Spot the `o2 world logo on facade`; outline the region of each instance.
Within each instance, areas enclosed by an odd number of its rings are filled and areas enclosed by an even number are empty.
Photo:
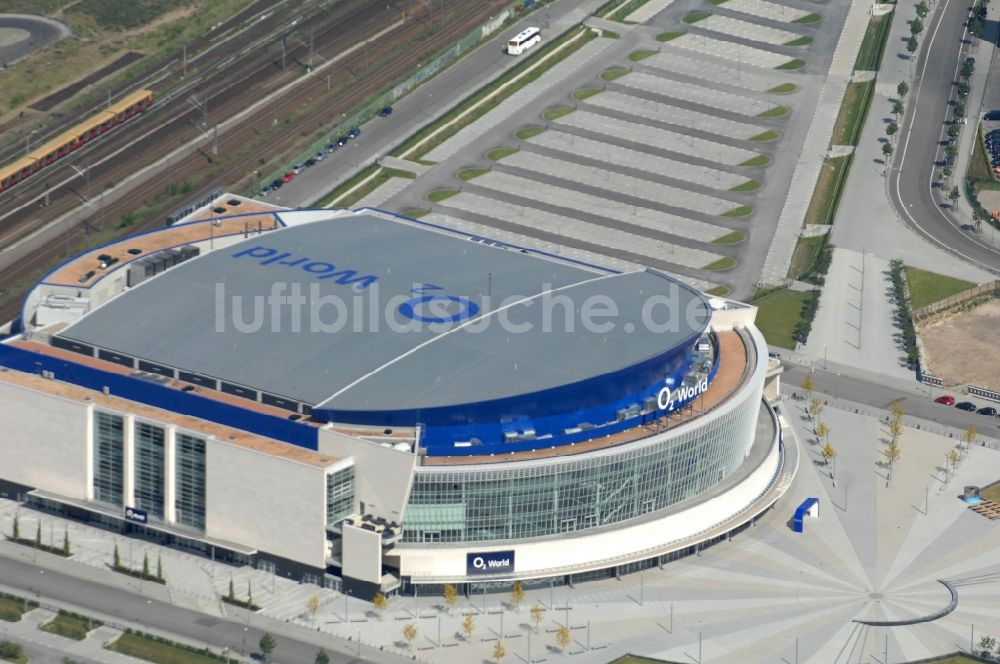
[[[514,550],[476,553],[467,553],[467,575],[482,575],[510,573],[514,571]]]
[[[708,388],[708,379],[705,378],[693,385],[683,385],[672,392],[669,386],[664,387],[657,393],[657,405],[660,410],[672,411],[681,404],[694,398],[704,393]]]

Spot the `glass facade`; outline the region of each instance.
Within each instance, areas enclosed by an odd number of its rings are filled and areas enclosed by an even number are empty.
[[[136,421],[135,426],[134,442],[135,452],[135,507],[147,512],[148,516],[162,519],[164,514],[164,428],[147,423]]]
[[[745,388],[744,402],[730,411],[697,419],[697,425],[684,427],[677,434],[608,451],[539,462],[523,462],[463,469],[425,467],[417,468],[403,523],[403,543],[494,541],[540,537],[623,522],[665,508],[709,490],[739,467],[752,445],[759,408],[760,391]]]
[[[346,468],[336,471],[327,476],[327,524],[331,525],[344,518],[351,515],[354,511],[354,499],[355,495],[354,486],[354,466],[352,465]]]
[[[205,439],[177,432],[175,442],[176,449],[175,460],[175,514],[176,522],[203,530],[205,525]]]
[[[93,491],[95,500],[118,506],[123,506],[124,458],[124,417],[95,410],[94,414],[93,451]]]

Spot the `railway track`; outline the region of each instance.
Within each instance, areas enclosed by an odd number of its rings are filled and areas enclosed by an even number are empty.
[[[224,156],[252,141],[255,155],[278,153],[301,141],[301,136],[329,126],[329,120],[356,106],[412,72],[416,64],[441,49],[429,44],[401,49],[427,30],[432,18],[441,18],[438,34],[463,34],[505,5],[506,1],[449,0],[433,16],[425,3],[394,2],[389,5],[371,1],[347,11],[328,2],[314,4],[309,10],[326,15],[327,21],[314,25],[315,55],[326,62],[379,31],[390,14],[406,12],[408,19],[384,38],[337,60],[329,77],[305,77],[282,100],[282,109],[263,108],[232,129],[219,133],[219,151]],[[95,200],[104,183],[121,180],[140,164],[147,164],[164,155],[164,147],[197,137],[203,130],[195,125],[203,112],[187,103],[188,88],[178,85],[164,95],[174,103],[160,105],[150,117],[142,118],[125,132],[114,136],[90,156],[90,200],[94,212],[80,227],[96,227],[95,218],[115,219],[162,192],[167,183],[161,178],[152,178],[132,188],[122,200],[98,209]],[[274,35],[263,37],[229,21],[229,30],[241,30],[244,37],[259,44],[257,54],[225,72],[229,75],[203,78],[198,92],[208,102],[210,117],[229,117],[248,106],[248,98],[259,99],[298,78],[301,65],[308,58],[309,46],[299,39],[289,43],[285,62],[300,63],[282,71],[268,47]],[[68,165],[60,171],[58,202],[49,182],[50,206],[40,212],[34,206],[44,197],[45,187],[26,194],[17,206],[21,213],[8,214],[7,206],[0,202],[0,243],[19,237],[77,205],[84,196],[82,175]],[[24,261],[0,271],[0,285],[12,283],[23,274],[34,273],[54,263],[66,245],[62,240],[47,244]],[[256,167],[256,158],[225,163],[207,183],[188,195],[193,198],[217,186],[236,182]],[[180,182],[214,166],[205,152],[192,154],[171,165],[172,182]],[[0,295],[0,321],[17,316],[21,293],[7,292]],[[301,107],[307,105],[296,122],[273,131],[276,115]],[[159,213],[127,230],[130,234],[163,224]],[[330,91],[348,84],[333,103],[314,103]],[[40,180],[56,178],[50,168]],[[14,233],[6,229],[20,215]],[[384,63],[372,69],[369,63]]]

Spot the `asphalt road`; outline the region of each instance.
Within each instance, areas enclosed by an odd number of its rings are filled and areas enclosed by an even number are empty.
[[[248,621],[214,617],[91,580],[62,573],[47,567],[42,574],[39,566],[16,560],[0,557],[0,583],[23,590],[28,596],[42,601],[55,600],[79,607],[84,614],[89,610],[119,619],[124,623],[138,623],[221,649],[227,647],[235,651],[245,650],[252,652],[265,632],[272,633],[278,644],[271,658],[275,664],[312,664],[320,647],[325,649],[334,663],[343,664],[368,662],[391,663],[408,661],[403,657],[375,651],[359,657],[346,651],[356,646],[330,636],[323,636],[265,618],[251,617]],[[301,636],[289,635],[291,631],[309,634],[310,641],[301,640]],[[240,609],[230,608],[232,615],[250,615]]]
[[[929,241],[989,271],[1000,274],[1000,251],[962,230],[959,225],[972,222],[968,219],[955,219],[935,199],[932,184],[939,145],[947,128],[946,119],[950,117],[949,96],[959,68],[970,5],[966,0],[941,0],[933,19],[925,28],[923,37],[925,51],[918,63],[900,133],[902,137],[892,161],[889,177],[890,199],[903,219]],[[888,45],[885,57],[897,57],[895,45]],[[975,118],[970,118],[966,131],[974,131]]]
[[[362,134],[299,175],[294,180],[268,196],[265,200],[289,207],[311,206],[342,182],[367,165],[387,154],[417,129],[438,117],[480,87],[520,62],[519,58],[505,55],[504,48],[507,38],[528,26],[539,26],[546,37],[554,37],[572,24],[567,17],[572,14],[573,22],[578,22],[601,4],[600,0],[559,0],[544,8],[531,13],[519,21],[498,32],[489,40],[394,104],[392,114],[385,118],[377,117],[362,127]],[[344,134],[349,128],[342,127]]]
[[[7,44],[0,34],[0,64],[6,66],[38,49],[42,48],[69,35],[69,29],[61,23],[48,19],[23,15],[5,15],[0,15],[0,33],[2,33],[4,28],[27,31],[31,35],[23,40]]]

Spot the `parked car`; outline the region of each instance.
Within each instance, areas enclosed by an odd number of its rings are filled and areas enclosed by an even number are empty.
[[[379,113],[380,118],[381,117],[386,117],[392,114],[393,108],[390,106],[384,106]]]
[[[322,161],[325,155],[324,151],[320,150],[314,155],[313,159],[317,162]]]
[[[281,180],[285,183],[287,183],[293,180],[295,176],[295,171],[288,171],[282,176]]]
[[[292,166],[291,172],[296,175],[300,173],[304,168],[305,167],[302,163],[298,163]]]
[[[965,401],[955,404],[955,408],[965,411],[970,412],[974,412],[978,409],[974,403]]]
[[[1000,110],[991,110],[985,114],[984,119],[988,121],[996,121],[1000,120]]]
[[[350,139],[347,135],[341,135],[337,140],[337,145],[339,146],[345,146]]]
[[[987,406],[979,409],[978,414],[996,417],[998,416],[998,412],[997,408],[991,406]]]
[[[267,197],[271,190],[271,186],[264,186],[259,190],[258,195],[261,197]]]
[[[312,158],[311,158],[304,162],[304,166],[307,167],[311,167],[315,165],[316,164],[316,160]]]
[[[275,178],[270,184],[271,189],[274,190],[280,189],[283,185],[283,180],[280,178]]]
[[[956,401],[954,397],[950,395],[944,395],[935,399],[935,403],[951,406],[955,405]]]
[[[361,131],[358,127],[352,127],[348,133],[348,138],[351,139],[357,138],[360,135]]]

